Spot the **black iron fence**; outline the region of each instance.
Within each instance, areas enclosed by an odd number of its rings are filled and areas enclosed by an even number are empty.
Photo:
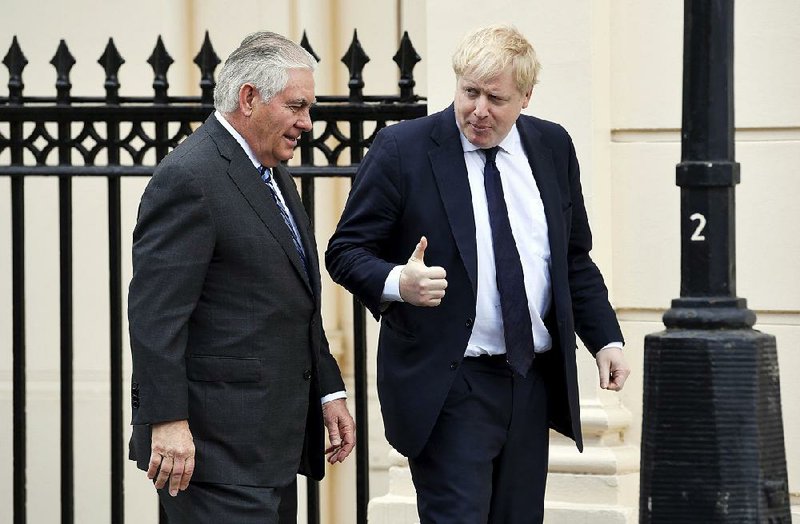
[[[51,61],[57,73],[55,97],[24,96],[23,71],[28,62],[15,36],[3,61],[9,72],[8,97],[0,97],[0,154],[10,161],[0,163],[0,177],[10,177],[12,315],[13,447],[13,523],[26,523],[27,496],[26,365],[25,184],[30,177],[54,177],[58,178],[60,345],[60,463],[61,523],[74,523],[74,429],[73,366],[74,346],[73,319],[73,206],[72,185],[74,177],[99,177],[107,180],[108,226],[110,401],[111,506],[110,522],[124,522],[123,470],[128,420],[123,420],[123,296],[121,240],[121,179],[150,176],[158,162],[213,111],[214,71],[220,62],[207,35],[194,61],[201,71],[200,96],[173,96],[168,93],[167,71],[173,62],[160,37],[148,61],[154,70],[153,96],[121,97],[117,73],[125,62],[111,38],[98,62],[105,71],[105,97],[74,96],[71,92],[70,71],[76,62],[63,39]],[[311,112],[315,130],[303,135],[299,143],[299,164],[289,168],[300,181],[302,198],[310,218],[315,219],[315,180],[322,178],[352,178],[376,132],[389,123],[426,115],[425,100],[414,94],[413,68],[420,59],[405,32],[394,60],[400,69],[399,96],[365,96],[362,70],[369,60],[355,33],[350,47],[342,60],[350,72],[348,96],[319,96]],[[356,462],[357,522],[365,522],[368,499],[368,449],[365,312],[354,300],[353,343],[355,415],[358,423]],[[317,485],[308,481],[308,523],[318,523],[320,511]],[[304,35],[301,44],[319,60]]]

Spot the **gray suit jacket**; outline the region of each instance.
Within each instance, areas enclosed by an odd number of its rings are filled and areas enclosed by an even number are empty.
[[[309,264],[306,272],[275,203],[243,149],[213,116],[162,161],[142,196],[133,244],[133,274],[129,294],[129,321],[133,362],[131,459],[146,470],[150,454],[150,424],[188,418],[196,447],[195,481],[277,487],[290,482],[298,471],[319,479],[324,475],[324,434],[320,396],[344,389],[338,366],[330,354],[321,321],[319,264],[311,225],[290,177],[282,165],[273,172],[299,229]]]

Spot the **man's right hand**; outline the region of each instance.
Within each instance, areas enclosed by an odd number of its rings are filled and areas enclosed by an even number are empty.
[[[151,455],[147,472],[147,477],[155,480],[155,487],[159,489],[163,488],[169,479],[169,492],[172,497],[176,496],[179,490],[185,490],[188,486],[194,470],[195,462],[195,448],[192,435],[187,420],[179,420],[154,424],[151,427]]]
[[[427,237],[422,236],[414,251],[400,274],[399,283],[400,296],[406,302],[416,306],[434,307],[439,305],[445,294],[445,290],[447,286],[446,275],[444,268],[437,266],[427,267],[424,262],[424,253],[427,247]]]

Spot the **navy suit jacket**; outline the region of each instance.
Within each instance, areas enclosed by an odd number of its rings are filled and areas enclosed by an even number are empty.
[[[378,389],[388,441],[399,451],[412,459],[422,450],[444,403],[469,340],[475,314],[477,290],[477,246],[471,194],[453,105],[439,113],[381,129],[358,171],[343,215],[326,253],[326,264],[333,278],[360,299],[381,322],[378,355]],[[516,124],[543,202],[548,226],[551,256],[552,307],[544,322],[553,338],[553,349],[539,357],[548,389],[550,426],[573,439],[582,450],[575,353],[577,332],[593,355],[609,342],[623,340],[602,276],[589,255],[592,240],[581,191],[579,169],[572,141],[562,126],[529,116],[520,116]],[[448,287],[440,306],[429,308],[394,302],[387,306],[379,302],[386,278],[394,265],[406,263],[422,234],[429,238],[424,263],[446,268]]]
[[[150,424],[188,418],[196,447],[196,467],[192,481],[259,486],[286,486],[299,471],[318,479],[324,475],[324,433],[320,396],[344,389],[339,369],[329,350],[321,322],[319,264],[311,225],[289,174],[281,165],[272,171],[300,231],[309,267],[306,272],[278,208],[255,167],[229,132],[212,116],[159,164],[143,195],[133,241],[133,274],[129,294],[129,317],[133,365],[131,458],[146,470],[150,454]]]

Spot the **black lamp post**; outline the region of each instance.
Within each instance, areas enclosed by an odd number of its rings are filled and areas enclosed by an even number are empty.
[[[790,522],[788,490],[781,411],[778,367],[775,337],[753,330],[756,315],[746,307],[746,300],[735,295],[735,186],[740,179],[734,149],[733,64],[733,0],[685,0],[682,156],[677,168],[677,184],[681,189],[681,293],[663,317],[667,330],[645,337],[645,359],[640,508],[640,523],[711,523]]]

